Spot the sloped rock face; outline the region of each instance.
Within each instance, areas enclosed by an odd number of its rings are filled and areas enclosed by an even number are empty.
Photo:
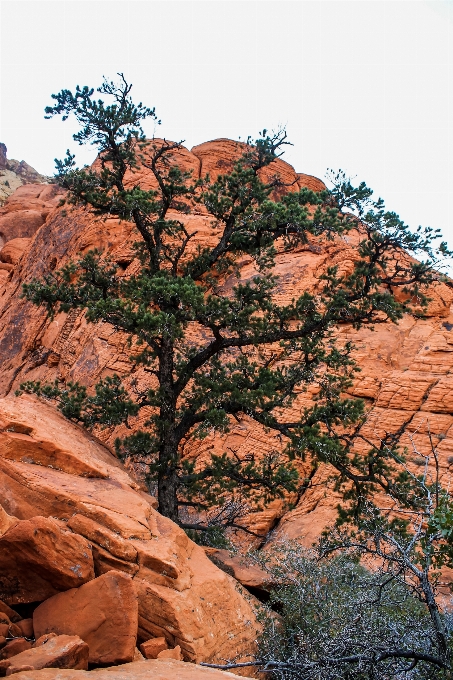
[[[91,386],[102,377],[117,373],[128,382],[132,370],[125,334],[115,332],[108,324],[88,325],[81,311],[57,314],[53,320],[48,319],[43,311],[19,298],[23,282],[59,267],[69,260],[95,247],[106,250],[126,275],[136,267],[131,246],[136,237],[132,225],[112,219],[101,221],[83,210],[57,206],[61,196],[55,193],[50,199],[49,212],[20,259],[9,258],[0,271],[0,395],[12,394],[23,380],[53,381],[57,377]],[[346,326],[339,330],[340,337],[354,342],[356,359],[362,369],[351,392],[355,396],[364,398],[370,410],[365,432],[376,439],[384,431],[395,432],[406,422],[409,435],[403,443],[426,453],[429,441],[428,428],[439,444],[441,472],[448,475],[453,455],[453,317],[451,310],[453,291],[443,283],[431,288],[427,319],[416,319],[408,315],[398,324],[381,324],[373,332],[366,327],[357,332]],[[277,252],[275,272],[279,277],[277,299],[283,303],[316,286],[320,274],[329,266],[337,264],[342,272],[351,269],[356,256],[357,234],[322,245],[309,244],[289,253]],[[295,509],[284,517],[279,528],[294,538],[304,536],[309,543],[334,517],[338,499],[327,483],[328,471],[321,466],[316,473],[313,487],[306,492]],[[188,455],[196,457],[233,448],[239,456],[268,451],[278,446],[278,439],[244,417],[240,422],[234,422],[228,435],[215,435],[193,445]],[[240,143],[219,139],[174,153],[173,161],[192,173],[194,178],[209,174],[212,179],[229,170],[245,148]],[[286,185],[279,191],[293,191],[305,186],[315,190],[324,189],[323,183],[316,178],[298,173],[281,159],[265,169],[265,179],[279,175]],[[197,231],[191,247],[213,243],[212,217],[199,205],[190,215],[177,214],[190,232]],[[19,204],[22,211],[40,212],[37,201],[48,201],[46,193],[24,195],[25,186],[10,198],[4,208],[6,218]],[[266,534],[282,517],[282,503],[276,502],[250,520],[255,531]],[[99,574],[122,558],[115,555],[106,556],[104,544],[96,543],[95,568]],[[248,280],[256,274],[250,260],[244,258],[240,265],[242,280]],[[154,182],[149,172],[141,169],[136,177],[145,188],[154,188]],[[150,378],[141,368],[134,371],[134,379],[144,386]],[[112,442],[117,433],[113,429],[98,433],[106,443]],[[293,407],[297,413],[311,396],[298,395]],[[236,281],[232,278],[224,281],[224,292],[229,291]],[[137,564],[141,570],[146,568],[144,551]],[[8,455],[14,457],[15,444],[9,442]],[[82,516],[98,521],[98,517],[83,511]],[[310,468],[301,464],[301,474],[308,474]],[[69,451],[64,466],[71,465]]]
[[[141,661],[124,665],[120,667],[96,670],[96,679],[101,680],[148,680],[152,677],[152,680],[180,680],[225,680],[239,678],[235,674],[215,669],[168,659],[158,659],[154,660]],[[52,669],[48,668],[39,671],[31,670],[24,670],[17,676],[17,680],[89,680],[89,674],[85,671],[78,670]]]
[[[137,635],[140,642],[163,635],[171,648],[180,645],[185,660],[204,661],[242,656],[253,650],[257,627],[253,605],[238,592],[234,580],[213,565],[202,549],[189,540],[185,533],[154,510],[155,503],[124,470],[116,459],[94,438],[68,422],[51,407],[29,396],[0,398],[0,503],[7,517],[15,518],[0,538],[0,583],[3,600],[8,604],[46,600],[60,591],[64,591],[62,597],[73,597],[66,591],[85,583],[96,607],[96,581],[116,579],[130,583],[139,602]],[[76,597],[72,605],[76,619]]]

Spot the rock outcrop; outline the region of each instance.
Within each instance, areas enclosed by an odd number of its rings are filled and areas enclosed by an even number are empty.
[[[33,647],[14,656],[0,662],[0,673],[7,676],[21,672],[25,670],[40,670],[46,668],[71,669],[78,670],[88,670],[89,650],[88,645],[77,636],[59,635],[48,640],[44,640]]]
[[[7,148],[4,143],[0,143],[0,205],[18,188],[24,184],[35,183],[44,183],[49,180],[39,173],[24,161],[19,161],[7,158]]]
[[[218,660],[252,653],[258,628],[252,598],[240,593],[234,580],[211,563],[201,547],[194,544],[181,529],[154,511],[155,502],[126,472],[112,454],[95,438],[68,422],[53,408],[29,396],[11,397],[0,399],[0,501],[7,526],[0,538],[0,598],[10,608],[19,603],[43,603],[34,610],[34,627],[36,637],[50,633],[77,635],[89,645],[91,662],[102,665],[133,660],[136,639],[140,643],[156,637],[164,637],[169,648],[180,647],[184,659],[196,662]]]
[[[2,535],[0,539],[0,599],[11,605],[45,600],[55,594],[81,585],[94,578],[94,567],[91,546],[85,538],[64,530],[57,522],[49,518],[36,516],[28,520],[20,521]]]
[[[134,658],[138,631],[138,603],[137,594],[131,576],[123,572],[111,570],[80,587],[65,591],[48,599],[38,606],[33,615],[33,630],[37,638],[52,632],[58,635],[78,636],[89,646],[89,663],[100,665],[113,665],[131,662]]]
[[[114,332],[108,324],[89,325],[81,311],[57,314],[53,319],[20,297],[22,284],[34,277],[40,277],[92,248],[105,249],[126,275],[136,267],[131,244],[135,239],[133,225],[113,219],[100,220],[81,208],[59,207],[61,196],[56,188],[35,186],[20,189],[8,199],[0,216],[0,231],[9,242],[0,253],[0,395],[12,394],[23,380],[52,381],[58,377],[90,386],[103,377],[117,373],[128,383],[132,372],[126,334]],[[453,410],[451,396],[453,388],[453,289],[440,282],[429,291],[431,299],[425,320],[406,315],[398,324],[384,323],[371,330],[365,326],[358,332],[345,325],[339,331],[340,337],[354,342],[355,356],[362,369],[350,393],[364,399],[370,412],[364,429],[372,439],[385,432],[395,432],[405,422],[409,434],[403,442],[425,453],[429,444],[428,427],[439,445],[441,474],[448,475],[453,459]],[[343,272],[351,267],[356,256],[357,235],[351,234],[323,245],[308,244],[288,253],[278,251],[274,273],[279,276],[277,295],[280,302],[288,302],[304,290],[312,290],[325,267],[337,264]],[[310,541],[334,518],[338,497],[327,484],[328,471],[321,466],[316,473],[313,487],[306,491],[295,509],[283,517],[283,506],[279,501],[250,519],[251,527],[260,533],[266,533],[280,522],[279,531]],[[137,551],[137,562],[127,561],[107,530],[121,532],[111,518],[100,521],[100,511],[87,510],[88,503],[84,501],[83,517],[85,537],[92,542],[96,575],[115,567],[119,559],[131,566],[129,572],[136,579],[137,570],[149,569],[152,560],[139,542],[149,537],[124,535]],[[196,457],[233,448],[239,456],[267,451],[278,446],[278,440],[245,417],[233,423],[229,434],[212,436],[193,445],[188,455]],[[230,169],[244,148],[240,143],[220,139],[176,152],[173,159],[196,178],[208,174],[213,178]],[[286,185],[278,191],[293,191],[305,186],[320,191],[325,185],[316,178],[298,173],[280,159],[264,170],[267,178],[279,175]],[[175,213],[196,236],[191,242],[193,247],[213,242],[212,218],[200,205],[189,214]],[[70,474],[80,475],[71,466],[82,466],[84,484],[89,482],[91,461],[62,447],[56,467]],[[149,171],[140,169],[135,177],[147,189],[156,185]],[[240,265],[241,276],[245,281],[256,273],[250,260],[244,258]],[[17,238],[32,238],[20,258],[12,254]],[[19,446],[10,439],[7,450],[11,460],[26,448],[25,438]],[[34,234],[25,235],[20,224],[31,224],[38,213],[42,222]],[[32,448],[36,467],[40,455],[49,456],[51,443],[43,441],[42,448]],[[104,536],[95,538],[86,520],[91,520],[103,526]],[[149,377],[143,369],[137,369],[132,378],[145,386]],[[118,432],[112,429],[97,433],[109,445]],[[293,407],[297,413],[311,395],[298,395]],[[45,517],[55,514],[44,500],[45,495],[38,501]],[[228,291],[235,281],[232,277],[224,282],[224,291]],[[59,493],[53,502],[59,509],[64,507]],[[309,467],[301,464],[301,474],[309,473]],[[173,582],[184,583],[182,572]],[[58,483],[45,480],[53,489]],[[413,459],[417,466],[417,453],[414,448]],[[59,475],[58,469],[45,474]],[[110,542],[111,552],[105,547]]]

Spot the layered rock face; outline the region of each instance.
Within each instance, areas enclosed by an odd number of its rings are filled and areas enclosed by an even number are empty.
[[[6,268],[0,271],[0,395],[12,394],[23,380],[53,381],[57,377],[91,386],[102,377],[118,372],[128,384],[132,370],[125,334],[115,332],[108,324],[88,325],[82,311],[57,314],[52,321],[40,310],[20,298],[22,283],[33,277],[40,277],[92,248],[106,249],[125,275],[135,269],[131,244],[136,237],[131,224],[112,219],[102,221],[80,208],[58,207],[59,193],[33,195],[24,187],[6,201],[3,219],[18,212],[39,212],[36,201],[44,201],[42,211],[49,210],[44,222],[30,236],[18,235],[19,227],[10,228],[8,240],[0,254]],[[453,290],[440,282],[429,292],[431,299],[425,320],[407,316],[397,325],[387,323],[378,325],[373,332],[365,326],[358,333],[345,325],[339,329],[340,337],[354,342],[355,354],[361,370],[351,393],[365,399],[370,413],[364,430],[372,440],[385,432],[395,432],[405,423],[409,434],[403,442],[424,454],[429,444],[428,428],[439,446],[441,473],[446,475],[453,460],[453,403],[450,396],[453,386],[453,316],[450,311]],[[279,276],[277,299],[284,302],[315,286],[321,273],[336,263],[342,272],[351,269],[356,255],[357,235],[351,234],[323,245],[309,244],[289,253],[278,252],[274,274]],[[329,471],[320,466],[316,474],[315,485],[304,494],[296,509],[282,518],[279,530],[310,542],[335,516],[336,496],[325,484]],[[228,435],[216,435],[194,445],[188,455],[196,457],[233,448],[239,456],[267,451],[278,446],[278,439],[244,417],[240,422],[234,422]],[[173,160],[185,170],[192,170],[194,178],[209,174],[212,179],[231,168],[244,147],[231,140],[218,140],[176,152]],[[324,186],[320,180],[297,172],[280,159],[264,170],[264,179],[280,176],[286,186],[278,191],[293,191],[305,186],[320,191]],[[200,206],[188,215],[175,214],[196,237],[191,241],[192,247],[213,242],[212,217]],[[253,517],[253,529],[263,533],[274,527],[282,517],[282,503],[274,503],[269,509]],[[149,171],[140,169],[134,179],[146,189],[155,185]],[[247,281],[256,273],[250,260],[244,258],[240,264],[241,278]],[[144,386],[149,378],[142,369],[134,370],[133,378]],[[311,396],[300,394],[292,407],[298,411]],[[107,444],[117,435],[114,429],[98,433]],[[20,257],[18,238],[31,240]],[[235,282],[232,277],[224,282],[225,294]],[[417,465],[417,452],[413,449],[413,464]],[[301,473],[309,472],[302,464]]]
[[[175,649],[187,661],[208,661],[225,659],[252,653],[258,628],[252,597],[240,594],[235,580],[216,567],[182,530],[156,512],[154,499],[146,494],[99,441],[67,421],[51,407],[29,396],[15,397],[0,398],[0,504],[4,518],[0,523],[0,610],[11,617],[15,606],[32,602],[34,638],[50,635],[79,637],[89,647],[89,663],[104,665],[131,662],[134,658],[137,644],[155,638],[165,638],[168,653]],[[17,654],[27,651],[26,647],[12,650]]]

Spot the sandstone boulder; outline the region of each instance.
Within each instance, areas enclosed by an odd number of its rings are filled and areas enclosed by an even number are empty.
[[[21,619],[20,615],[18,614],[4,602],[0,600],[0,613],[2,613],[6,614],[10,621],[14,623],[18,623],[22,620]]]
[[[268,592],[272,586],[270,579],[269,574],[246,558],[238,554],[232,556],[228,550],[211,548],[205,548],[204,550],[211,560],[216,565],[227,573],[231,574],[236,580],[252,592],[257,591]]]
[[[182,661],[183,659],[181,652],[181,648],[178,644],[176,647],[169,649],[165,649],[158,653],[157,658],[158,660],[167,659],[173,659],[177,661]]]
[[[15,656],[23,652],[32,648],[31,642],[22,637],[22,638],[19,637],[12,640],[7,641],[0,654],[0,658],[3,660],[6,660]]]
[[[0,676],[7,676],[18,673],[24,670],[39,670],[45,668],[60,668],[80,670],[87,670],[89,652],[87,644],[77,636],[60,635],[46,641],[46,643],[24,651],[8,659],[0,661]]]
[[[153,638],[145,642],[140,645],[140,650],[142,654],[145,659],[156,659],[161,652],[168,649],[168,645],[164,637],[157,638]]]
[[[238,675],[228,672],[170,659],[153,660],[141,661],[120,666],[95,670],[96,680],[199,680],[228,680],[229,678],[237,680]],[[40,671],[24,670],[16,680],[90,680],[91,673],[84,671],[46,668]]]
[[[115,572],[115,578],[132,580],[139,597],[139,643],[157,637],[164,637],[171,648],[179,645],[186,660],[209,661],[252,654],[259,625],[255,616],[255,601],[245,593],[238,592],[235,581],[210,562],[201,547],[195,545],[182,530],[154,510],[155,501],[139,487],[110,452],[95,438],[67,421],[53,408],[30,396],[0,398],[0,434],[3,444],[0,448],[0,502],[11,516],[20,517],[19,527],[28,524],[47,522],[61,542],[61,551],[69,539],[82,542],[93,553],[95,572],[91,571],[87,588],[95,590],[97,582]],[[35,611],[35,618],[53,602],[47,598],[80,584],[65,582],[65,586],[32,594],[33,601],[48,600]],[[5,561],[6,572],[1,566],[0,583],[5,574],[18,572],[17,563]],[[61,555],[61,565],[71,566],[67,556]],[[0,540],[4,540],[18,528],[12,527]],[[27,601],[12,597],[6,602]],[[63,599],[72,598],[71,594],[62,592]],[[43,630],[37,628],[34,633],[39,637]],[[106,574],[93,581],[95,574]],[[52,545],[47,554],[55,554]]]
[[[89,660],[91,664],[105,665],[132,662],[136,646],[138,623],[138,606],[137,597],[131,577],[121,572],[110,571],[105,574],[76,589],[72,589],[52,597],[44,602],[33,612],[33,627],[37,637],[53,632],[59,635],[76,635],[86,642],[89,648]]]
[[[31,618],[26,618],[19,621],[17,625],[21,632],[24,637],[29,639],[34,638],[33,619]]]
[[[94,570],[90,544],[82,537],[62,530],[60,525],[52,519],[37,516],[29,520],[21,521],[7,531],[0,539],[0,597],[9,604],[41,601],[61,591],[82,584],[94,578]]]

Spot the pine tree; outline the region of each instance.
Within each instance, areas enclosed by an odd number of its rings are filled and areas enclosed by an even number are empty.
[[[137,230],[136,256],[141,264],[137,273],[124,277],[107,254],[92,251],[62,268],[24,286],[24,296],[53,314],[56,309],[85,308],[88,322],[106,322],[130,335],[132,365],[145,367],[155,382],[151,388],[127,391],[117,375],[100,381],[92,394],[80,385],[25,383],[20,388],[57,401],[64,415],[89,427],[123,424],[144,409],[152,413],[141,429],[115,442],[120,457],[145,464],[148,483],[157,483],[159,512],[186,527],[203,528],[180,519],[180,505],[206,509],[241,494],[257,504],[303,487],[291,460],[307,455],[332,464],[344,478],[353,479],[349,448],[341,433],[360,422],[364,403],[343,396],[355,369],[350,345],[335,342],[335,325],[396,321],[414,303],[425,303],[423,289],[438,276],[435,265],[447,252],[445,243],[433,247],[439,233],[428,228],[412,233],[396,214],[386,211],[382,200],[372,201],[372,192],[363,182],[355,188],[341,171],[334,178],[334,189],[316,193],[307,189],[287,193],[279,200],[271,200],[279,180],[262,181],[262,170],[279,157],[286,142],[285,130],[270,134],[265,130],[254,143],[249,139],[232,171],[211,182],[208,176],[198,181],[169,160],[182,144],[146,139],[141,125],[146,119],[157,120],[155,110],[132,102],[130,86],[121,73],[119,85],[105,80],[98,92],[112,103],[97,98],[88,86],[52,95],[56,103],[46,109],[47,117],[74,115],[81,129],[73,138],[81,144],[90,143],[97,149],[98,161],[92,168],[78,169],[70,152],[57,165],[56,181],[68,190],[68,200],[98,214],[132,222]],[[353,272],[343,275],[331,266],[314,293],[305,292],[288,304],[280,305],[273,299],[278,281],[272,270],[278,246],[289,250],[313,240],[318,244],[359,228],[361,239]],[[281,437],[282,450],[259,459],[253,455],[243,459],[226,450],[201,469],[181,455],[186,443],[214,431],[225,432],[242,413]],[[217,241],[213,247],[191,247],[194,236],[171,211],[189,212],[196,203],[205,206],[215,222]],[[315,405],[290,422],[285,414],[298,393],[308,387],[316,389]],[[156,191],[125,183],[125,176],[140,166],[148,168],[158,182]],[[236,262],[245,254],[252,259],[258,273],[251,281],[241,282]],[[361,479],[385,485],[385,464],[361,472]],[[228,295],[218,285],[230,274],[237,275],[236,284]],[[398,302],[392,293],[404,289],[407,302]],[[234,525],[237,519],[233,504],[226,523]],[[407,257],[405,252],[424,255],[421,263]],[[200,341],[194,346],[188,334],[196,334]]]

